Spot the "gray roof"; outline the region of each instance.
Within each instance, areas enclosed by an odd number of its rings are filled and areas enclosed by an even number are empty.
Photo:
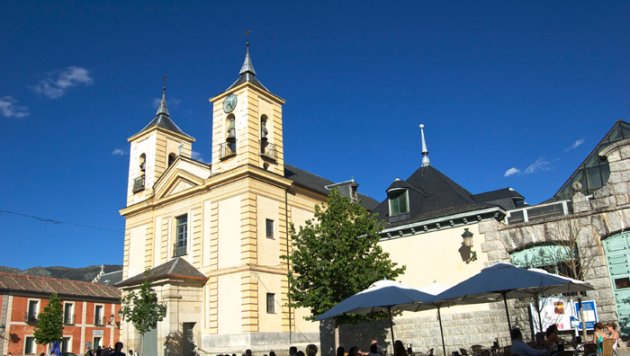
[[[163,88],[163,92],[161,100],[155,116],[139,133],[144,132],[154,127],[159,127],[167,130],[187,137],[193,140],[192,136],[191,136],[183,132],[175,123],[171,118],[168,109],[166,101],[165,90],[167,88]]]
[[[202,282],[206,281],[207,277],[189,263],[184,259],[180,257],[177,257],[161,265],[157,266],[145,273],[139,274],[116,284],[117,287],[138,285],[142,283],[147,279],[151,281],[161,279],[170,278],[194,280]]]
[[[478,201],[471,193],[432,166],[423,166],[416,170],[410,177],[403,181],[395,181],[390,187],[403,188],[408,189],[409,205],[410,210],[407,218],[390,223],[389,226],[395,226],[457,214],[490,208],[496,206]],[[382,219],[387,220],[389,215],[388,199],[384,199],[375,210]]]
[[[312,173],[291,165],[285,164],[285,178],[291,179],[294,183],[296,185],[327,196],[329,192],[325,187],[335,183],[327,179]],[[378,205],[378,201],[375,200],[367,195],[359,194],[359,200],[362,206],[369,210],[373,210]]]
[[[108,273],[104,273],[100,278],[97,283],[101,284],[110,285],[114,285],[122,281],[123,273],[122,269],[117,271],[110,272]]]
[[[501,199],[510,198],[524,199],[524,197],[517,191],[512,188],[503,188],[497,190],[475,194],[473,197],[479,201],[484,202],[492,201]]]

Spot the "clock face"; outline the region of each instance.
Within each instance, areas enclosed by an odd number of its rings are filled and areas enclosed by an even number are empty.
[[[226,98],[223,103],[223,108],[224,112],[228,113],[232,112],[235,108],[237,103],[237,96],[233,94],[229,94]]]

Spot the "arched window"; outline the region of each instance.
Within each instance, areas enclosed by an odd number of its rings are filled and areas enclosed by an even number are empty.
[[[146,170],[146,154],[142,153],[139,158],[139,165],[141,173],[144,174]]]
[[[269,143],[268,138],[268,129],[267,125],[268,119],[266,115],[262,115],[260,121],[260,152],[265,155],[267,147]]]
[[[236,152],[236,135],[235,118],[233,114],[230,114],[226,119],[226,142],[229,149],[234,153]]]
[[[169,167],[173,164],[177,157],[178,156],[174,153],[170,153],[168,157],[168,167]]]

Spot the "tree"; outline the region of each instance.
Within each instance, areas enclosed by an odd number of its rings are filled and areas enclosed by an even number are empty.
[[[341,196],[337,190],[332,189],[324,206],[315,206],[314,219],[308,221],[297,231],[291,226],[293,244],[288,256],[283,256],[290,263],[289,280],[290,307],[304,307],[311,310],[310,320],[326,311],[343,300],[370,286],[373,282],[383,279],[392,279],[404,272],[405,267],[398,267],[381,248],[378,244],[383,225],[376,216],[368,211],[359,204]],[[337,318],[337,321],[347,321],[348,317]]]
[[[157,327],[157,323],[163,320],[166,314],[166,306],[158,302],[158,298],[156,293],[151,287],[151,283],[148,279],[148,272],[145,272],[145,280],[142,284],[138,293],[131,291],[122,299],[122,316],[124,320],[133,324],[136,329],[141,335],[141,353],[143,349],[144,334]]]
[[[44,309],[38,316],[38,320],[34,330],[34,336],[38,344],[48,344],[54,342],[59,342],[62,340],[63,332],[63,311],[60,299],[56,293],[52,293],[50,297],[48,305]]]

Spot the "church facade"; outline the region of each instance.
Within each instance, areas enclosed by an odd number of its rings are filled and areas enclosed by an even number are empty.
[[[199,162],[191,158],[193,138],[183,132],[170,117],[165,92],[155,117],[145,128],[130,138],[130,160],[127,207],[120,211],[126,220],[123,281],[117,285],[125,291],[137,289],[144,279],[143,271],[149,270],[148,277],[167,308],[167,316],[156,329],[145,335],[145,354],[162,354],[168,351],[168,345],[178,343],[188,352],[195,346],[199,352],[214,353],[242,350],[246,347],[284,348],[288,343],[318,342],[318,325],[304,320],[304,311],[288,309],[287,262],[280,257],[290,252],[289,223],[299,225],[313,216],[314,206],[326,200],[326,191],[319,177],[284,163],[282,119],[283,99],[269,91],[257,78],[248,51],[238,79],[224,92],[213,98],[212,164]],[[130,345],[139,344],[139,337],[129,325],[125,325],[122,334]]]

